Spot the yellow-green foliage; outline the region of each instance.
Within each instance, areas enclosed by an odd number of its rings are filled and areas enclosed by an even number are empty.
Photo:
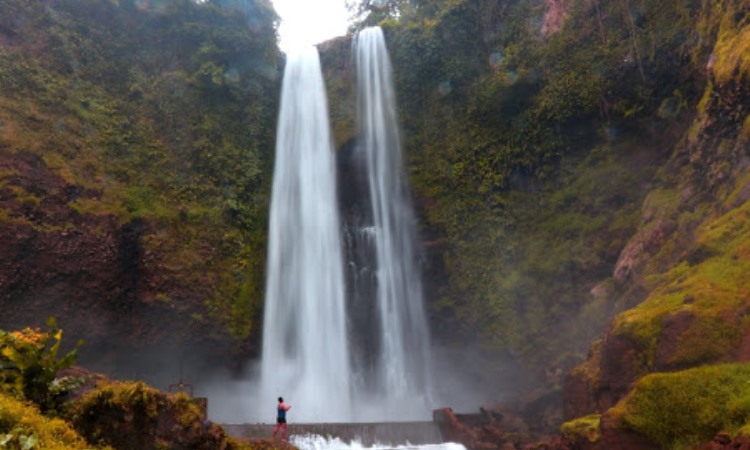
[[[105,442],[118,448],[133,446],[141,446],[157,437],[153,436],[146,437],[145,433],[153,433],[159,412],[167,405],[166,397],[143,383],[123,382],[99,382],[96,388],[71,405],[66,415],[70,418],[79,432],[93,442]],[[122,431],[127,427],[127,432]]]
[[[84,439],[73,430],[70,424],[58,418],[50,418],[42,415],[36,407],[5,395],[0,392],[0,448],[13,450],[17,449],[56,450],[70,450],[99,448],[88,444]]]
[[[750,140],[750,115],[747,115],[743,123],[743,125],[740,133],[739,140],[746,143]]]
[[[745,305],[750,289],[746,282],[750,275],[750,202],[746,204],[721,216],[707,221],[699,228],[694,250],[664,275],[653,281],[659,283],[659,287],[639,306],[620,315],[615,322],[614,334],[628,337],[645,353],[647,366],[652,362],[664,318],[668,315],[683,312],[691,314],[693,318],[688,329],[678,338],[678,346],[670,364],[687,365],[719,360],[729,355],[737,345],[744,326],[733,319],[737,311]]]
[[[736,77],[748,79],[750,75],[750,22],[746,21],[747,13],[745,2],[739,1],[721,2],[721,12],[716,14],[721,14],[717,40],[714,50],[715,61],[713,67],[713,72],[718,82],[723,83]]]
[[[221,287],[208,305],[209,314],[214,318],[228,324],[230,333],[235,337],[246,338],[258,330],[257,324],[261,321],[259,316],[262,306],[262,300],[263,278],[257,275],[262,272],[256,266],[264,260],[260,256],[242,262],[246,267],[244,274],[237,274],[227,271],[222,276]]]
[[[95,389],[87,393],[75,406],[75,411],[81,414],[93,415],[104,412],[120,412],[137,411],[151,418],[156,418],[160,404],[165,404],[165,400],[159,396],[159,392],[142,382],[100,382]]]
[[[723,207],[728,210],[734,208],[739,204],[743,202],[746,191],[750,185],[750,171],[743,174],[737,174],[734,185],[734,189],[730,192],[727,193],[726,198],[723,204]],[[748,138],[750,138],[750,126],[748,129]],[[750,125],[750,119],[746,122]]]
[[[651,374],[638,381],[631,392],[609,412],[619,426],[643,435],[663,449],[676,450],[695,448],[721,431],[735,436],[743,426],[750,424],[750,364],[730,364],[726,365],[707,366],[669,374]]]
[[[0,330],[0,390],[20,398],[33,401],[45,411],[56,408],[58,404],[57,395],[64,391],[70,380],[57,378],[57,373],[75,363],[76,349],[64,355],[59,355],[62,336],[62,330],[58,329],[54,318],[50,318],[48,322],[49,330],[45,332],[35,329],[28,328],[10,333]]]
[[[600,429],[601,417],[600,413],[574,419],[563,424],[560,429],[561,433],[570,441],[577,442],[587,441],[591,443],[597,442],[601,437],[601,427]]]

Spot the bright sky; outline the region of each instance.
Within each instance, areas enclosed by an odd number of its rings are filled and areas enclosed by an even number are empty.
[[[348,23],[348,15],[345,5],[345,0],[272,0],[274,6],[281,19],[279,31],[281,51],[287,52],[294,47],[302,45],[313,45],[332,38],[346,34]]]

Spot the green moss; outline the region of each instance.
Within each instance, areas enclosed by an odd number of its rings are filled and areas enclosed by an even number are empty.
[[[48,168],[67,183],[71,185],[77,184],[77,181],[73,171],[64,157],[58,153],[54,152],[50,152],[43,154],[42,158],[47,168]]]
[[[588,386],[598,386],[601,366],[601,354],[602,340],[600,339],[592,343],[589,352],[589,357],[582,363],[571,370],[571,376],[573,376],[586,381]]]
[[[256,324],[260,322],[260,313],[262,309],[263,289],[263,279],[258,274],[263,272],[258,268],[254,266],[264,259],[259,257],[243,261],[244,266],[239,273],[230,269],[224,272],[220,286],[212,300],[208,303],[211,319],[218,321],[226,325],[230,333],[235,337],[245,339],[258,332],[259,328]]]
[[[11,219],[9,210],[4,208],[1,208],[0,211],[0,222],[6,222],[10,220]]]
[[[727,213],[716,220],[708,222],[701,228],[700,233],[699,243],[710,247],[723,253],[727,253],[732,257],[736,256],[739,259],[744,259],[749,256],[747,252],[750,248],[750,223],[747,222],[750,217],[750,205],[744,204],[738,208],[731,210]]]
[[[643,202],[642,211],[644,217],[653,218],[663,218],[676,217],[680,203],[679,192],[674,189],[658,188],[651,191]]]
[[[716,44],[714,50],[715,62],[712,70],[718,83],[723,83],[733,79],[750,77],[750,40],[750,25],[737,18],[741,13],[743,6],[736,4],[738,2],[727,2],[720,24]]]
[[[127,213],[124,207],[117,205],[109,205],[106,203],[96,199],[80,198],[68,203],[68,206],[74,211],[83,215],[107,215],[111,214],[120,217],[127,217]]]
[[[31,193],[27,191],[22,187],[14,185],[10,185],[5,188],[13,194],[15,199],[18,203],[33,206],[38,206],[41,202],[41,197],[35,194]]]
[[[740,344],[742,335],[740,328],[719,318],[699,316],[691,322],[689,327],[678,338],[676,352],[671,356],[669,363],[677,367],[687,367],[701,364],[709,361],[726,360]]]
[[[636,307],[621,314],[615,319],[613,333],[616,335],[628,337],[638,348],[646,353],[650,362],[653,358],[653,353],[657,344],[662,320],[667,314],[680,310],[684,303],[685,294],[678,290],[670,292],[671,288],[663,288],[650,296],[646,301]]]
[[[664,274],[652,277],[650,283],[658,286],[643,303],[617,317],[614,323],[614,334],[629,338],[646,357],[646,368],[652,363],[661,332],[663,320],[667,315],[686,312],[692,316],[689,326],[677,339],[678,346],[670,362],[679,365],[689,365],[721,360],[729,357],[737,346],[742,331],[733,319],[745,305],[750,290],[746,282],[750,273],[750,205],[746,204],[717,218],[708,220],[698,229],[694,252],[686,255],[685,259]]]
[[[601,437],[601,414],[596,414],[574,419],[563,424],[560,429],[565,438],[573,442],[584,442],[593,443],[598,442]]]
[[[632,391],[609,412],[618,426],[632,430],[645,436],[663,449],[680,450],[694,448],[709,440],[717,433],[723,431],[735,436],[750,420],[750,385],[747,381],[750,377],[750,364],[732,364],[697,368],[670,374],[654,374],[644,377],[636,383]]]
[[[150,187],[144,186],[133,186],[125,189],[124,194],[123,205],[130,219],[141,218],[146,218],[168,220],[177,216],[178,212],[162,194]]]

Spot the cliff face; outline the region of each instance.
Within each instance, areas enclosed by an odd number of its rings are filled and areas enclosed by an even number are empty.
[[[393,60],[413,189],[420,204],[432,317],[439,341],[466,342],[485,348],[503,349],[526,368],[542,391],[563,393],[565,419],[597,414],[592,439],[571,431],[570,448],[647,448],[672,445],[670,438],[638,424],[664,420],[641,415],[645,404],[635,401],[650,382],[650,373],[678,373],[664,383],[703,375],[681,372],[695,366],[747,361],[747,265],[748,140],[750,136],[748,113],[747,5],[742,2],[625,1],[621,2],[505,2],[471,0],[422,3],[405,1],[401,15],[383,20]],[[707,442],[721,428],[714,424],[692,436],[691,444]],[[332,99],[333,117],[344,116],[352,98]],[[346,54],[344,44],[327,47],[328,58]],[[715,397],[700,396],[708,409],[722,411]],[[339,120],[339,143],[355,132]],[[331,83],[351,70],[342,66],[331,70]],[[568,430],[590,429],[591,421],[572,422]],[[540,399],[539,390],[527,393],[527,399]],[[748,418],[738,412],[737,424]]]
[[[197,2],[178,1],[157,3],[80,1],[66,2],[3,2],[0,6],[0,222],[0,303],[0,328],[42,324],[53,314],[70,337],[87,340],[79,358],[95,368],[129,376],[153,374],[168,368],[175,380],[181,360],[252,354],[262,296],[266,200],[269,183],[280,56],[275,43],[275,15],[268,2]],[[212,343],[221,349],[202,354]],[[154,363],[166,355],[163,368]]]
[[[672,421],[677,416],[649,417],[654,406],[638,403],[655,378],[642,378],[651,373],[678,372],[673,378],[663,377],[664,390],[672,389],[685,378],[693,377],[692,384],[703,392],[693,394],[699,404],[692,406],[714,413],[721,411],[725,403],[739,401],[745,394],[734,390],[725,398],[710,389],[713,375],[685,369],[730,362],[745,362],[749,360],[750,331],[747,326],[748,294],[746,283],[749,268],[747,251],[750,233],[747,227],[748,195],[748,109],[750,75],[744,58],[738,58],[734,51],[742,51],[742,45],[727,45],[747,35],[749,30],[746,20],[736,20],[749,14],[745,5],[733,4],[723,11],[714,5],[704,5],[702,20],[717,23],[715,45],[706,66],[707,82],[690,129],[677,146],[667,166],[670,173],[661,188],[652,192],[645,204],[638,232],[630,239],[615,267],[614,277],[624,283],[640,283],[648,293],[643,302],[615,318],[603,338],[592,350],[587,361],[573,371],[566,381],[566,415],[570,418],[596,413],[606,413],[610,436],[628,428],[635,429],[661,445],[698,445],[723,431],[708,448],[745,445],[747,416],[743,411],[733,415],[735,422],[702,424],[694,431],[682,431],[674,424],[671,436],[644,425],[659,421]],[[667,411],[682,409],[672,405],[674,398],[665,395],[660,402]],[[728,365],[718,372],[729,374],[736,370]],[[655,229],[661,230],[659,239],[652,239]],[[645,416],[635,423],[632,416]],[[729,375],[728,386],[735,381]]]
[[[49,316],[57,316],[72,336],[71,343],[83,338],[87,343],[82,359],[109,370],[122,368],[135,352],[154,346],[179,348],[201,340],[200,335],[221,328],[196,321],[190,316],[204,310],[204,303],[215,287],[197,274],[192,279],[181,281],[186,275],[164,265],[164,255],[149,249],[144,241],[159,228],[157,224],[136,218],[123,223],[117,214],[83,214],[71,207],[70,202],[102,197],[101,190],[81,190],[58,176],[37,156],[26,152],[17,153],[1,152],[0,166],[7,175],[0,191],[1,205],[7,216],[0,231],[0,238],[4,244],[1,250],[0,281],[3,307],[2,326],[9,327],[18,324],[40,325]],[[210,249],[196,250],[196,258],[212,258]],[[196,262],[190,270],[206,270]]]

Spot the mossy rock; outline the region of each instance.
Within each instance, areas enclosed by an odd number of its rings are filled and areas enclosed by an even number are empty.
[[[695,448],[708,441],[720,431],[736,437],[750,422],[750,363],[699,367],[680,372],[651,374],[638,381],[631,392],[613,408],[609,412],[616,426],[643,435],[663,449],[681,450]]]
[[[580,443],[585,442],[594,443],[599,441],[601,437],[601,414],[596,414],[574,419],[565,423],[561,426],[560,430],[567,440],[576,443]]]
[[[174,448],[211,449],[219,448],[228,450],[249,448],[247,444],[239,442],[227,435],[221,427],[208,421],[200,405],[183,393],[175,394],[166,394],[139,382],[115,382],[100,379],[93,390],[86,393],[79,399],[73,402],[66,414],[79,432],[90,441],[110,445],[117,449],[170,449]]]
[[[658,286],[646,300],[638,306],[622,314],[615,320],[613,334],[630,339],[646,357],[648,366],[659,363],[656,359],[658,346],[665,344],[663,339],[676,339],[676,348],[670,354],[670,360],[661,362],[677,366],[687,366],[704,363],[731,360],[746,328],[742,319],[747,296],[750,292],[746,282],[750,272],[750,202],[719,217],[708,220],[698,229],[696,243],[692,251],[686,253],[683,260],[666,273],[653,279],[653,283]],[[678,314],[690,315],[689,324],[677,335],[670,337],[665,335],[665,325]]]

